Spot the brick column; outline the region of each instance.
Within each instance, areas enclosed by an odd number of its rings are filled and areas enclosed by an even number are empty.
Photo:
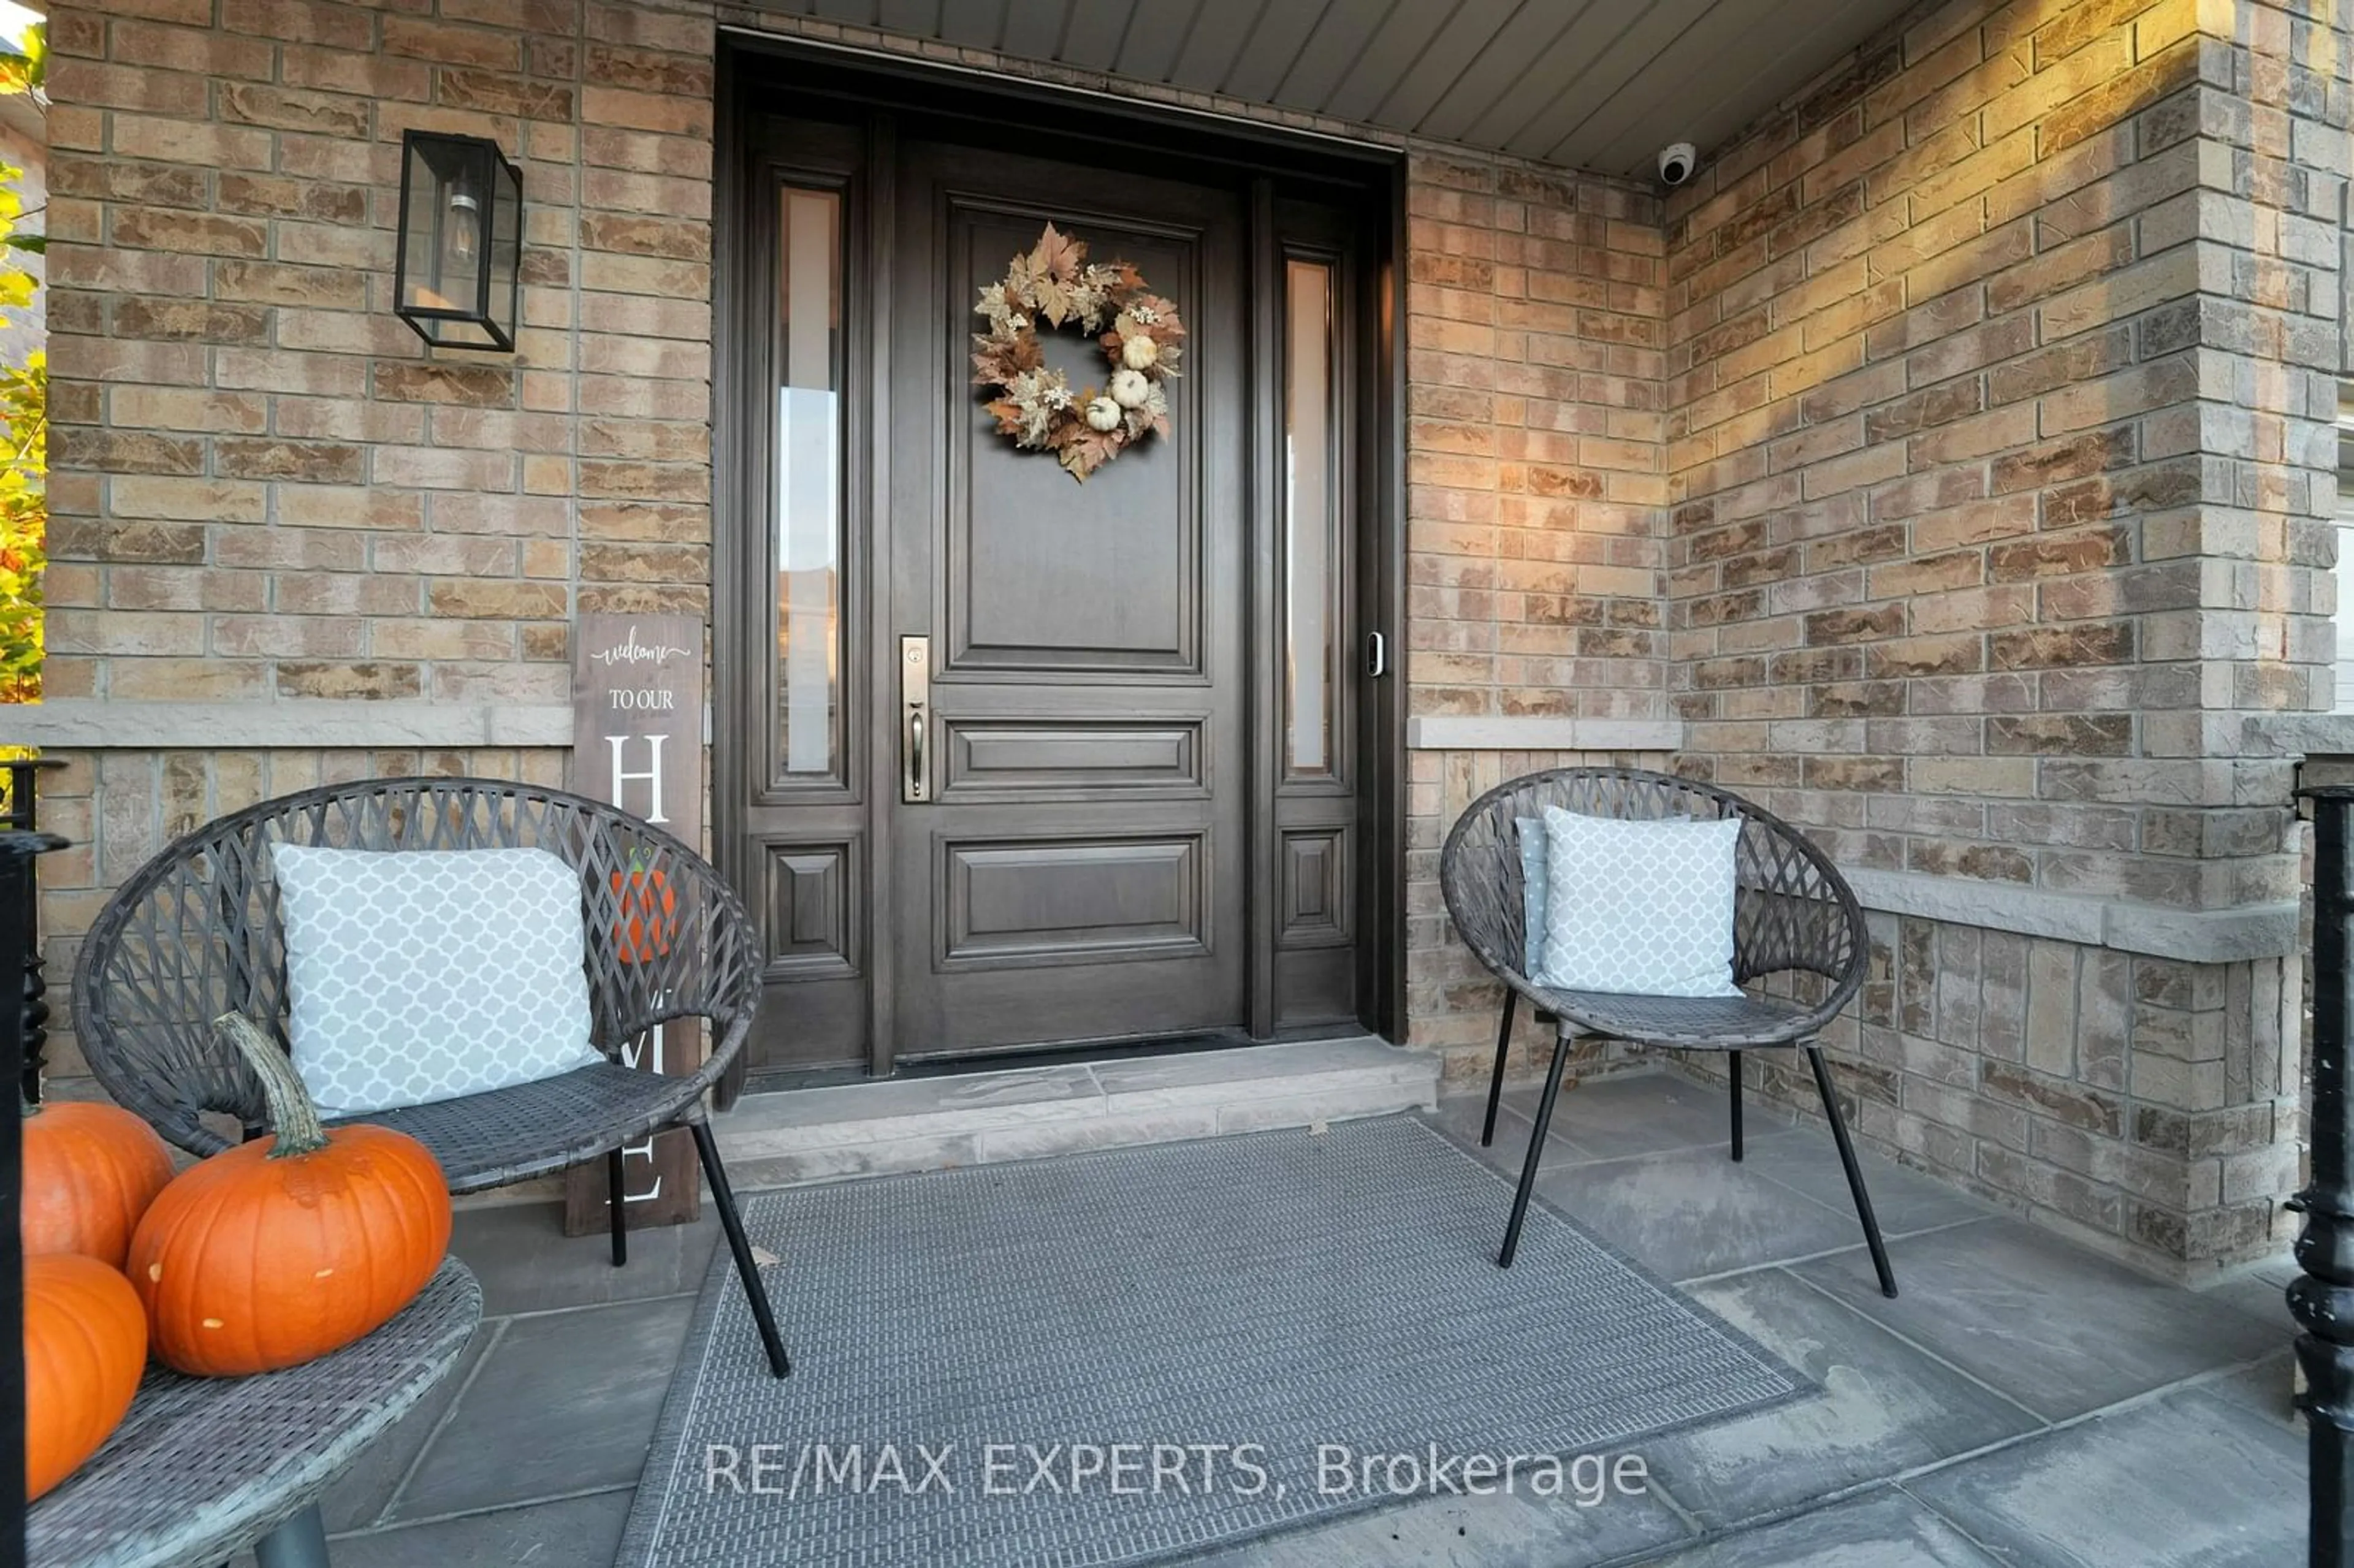
[[[2294,1184],[2296,986],[2283,983],[2298,883],[2288,762],[2243,750],[2249,715],[2326,705],[2338,324],[2338,234],[2346,166],[2345,20],[2248,3],[2015,4],[1928,9],[1710,165],[1668,209],[1670,406],[1683,412],[1671,470],[1670,615],[1689,764],[1815,827],[1875,906],[1875,981],[1842,1048],[1841,1075],[1868,1139],[2062,1226],[2177,1269],[2231,1262],[2285,1241],[2276,1202]]]

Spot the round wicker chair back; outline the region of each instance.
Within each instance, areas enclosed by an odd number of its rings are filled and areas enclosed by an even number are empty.
[[[1796,971],[1813,973],[1831,983],[1811,1010],[1823,1020],[1837,1014],[1860,987],[1870,957],[1861,906],[1829,859],[1796,829],[1741,798],[1712,786],[1646,770],[1580,768],[1538,773],[1511,780],[1479,797],[1462,813],[1447,837],[1440,863],[1444,902],[1460,935],[1484,966],[1524,991],[1525,923],[1518,818],[1541,818],[1545,807],[1620,821],[1740,818],[1744,824],[1737,849],[1734,977],[1736,983]]]
[[[657,1023],[694,1016],[713,1021],[711,1051],[695,1076],[707,1088],[741,1047],[760,993],[760,961],[745,906],[711,865],[681,842],[614,807],[558,790],[485,779],[403,778],[321,788],[264,802],[213,821],[172,843],[124,883],[102,910],[80,949],[74,983],[74,1032],[93,1073],[111,1096],[179,1146],[202,1156],[236,1141],[198,1118],[217,1112],[253,1130],[265,1114],[260,1085],[233,1052],[216,1042],[210,1022],[223,1012],[244,1012],[284,1044],[288,996],[282,923],[270,851],[278,842],[393,852],[535,846],[555,853],[579,872],[595,1044],[610,1059]],[[660,909],[667,940],[645,928],[647,907]]]

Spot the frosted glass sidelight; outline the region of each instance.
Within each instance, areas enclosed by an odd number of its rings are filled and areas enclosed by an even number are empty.
[[[1331,773],[1332,691],[1334,681],[1336,506],[1332,418],[1331,268],[1324,263],[1294,260],[1287,263],[1288,353],[1286,358],[1286,542],[1287,652],[1285,725],[1287,773],[1313,775]]]
[[[835,769],[838,738],[839,601],[842,515],[840,399],[840,196],[834,192],[788,188],[781,193],[779,250],[777,483],[774,502],[781,753],[778,771],[784,776],[829,775]]]

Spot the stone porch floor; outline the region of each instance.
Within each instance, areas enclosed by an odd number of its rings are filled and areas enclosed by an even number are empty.
[[[1686,1568],[2276,1568],[2303,1559],[2304,1438],[2288,1422],[2290,1321],[2278,1296],[2285,1264],[2200,1294],[2149,1280],[1884,1162],[1869,1169],[1904,1297],[1878,1296],[1828,1135],[1753,1107],[1748,1161],[1727,1162],[1719,1095],[1673,1075],[1610,1079],[1564,1092],[1542,1185],[1550,1199],[1819,1381],[1829,1397],[1644,1446],[1652,1490],[1591,1508],[1505,1497],[1421,1500],[1211,1558],[1218,1568],[1556,1567],[1643,1563]],[[456,1248],[483,1279],[490,1313],[459,1372],[339,1488],[326,1510],[337,1568],[587,1568],[610,1563],[715,1238],[716,1224],[634,1235],[629,1267],[610,1269],[599,1237],[564,1241],[549,1206],[475,1209],[461,1214]],[[1513,1165],[1531,1131],[1529,1090],[1512,1098],[1490,1160]],[[1476,1152],[1479,1103],[1452,1098],[1424,1116]]]

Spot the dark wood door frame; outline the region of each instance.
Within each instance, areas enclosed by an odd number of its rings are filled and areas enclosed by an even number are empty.
[[[751,152],[763,116],[814,116],[857,128],[865,142],[856,170],[834,171],[853,197],[849,254],[859,268],[892,252],[895,201],[888,185],[897,126],[915,116],[983,141],[1007,124],[1050,118],[1060,134],[1145,166],[1223,176],[1248,196],[1254,299],[1246,329],[1254,355],[1272,354],[1280,327],[1282,256],[1271,214],[1288,196],[1347,205],[1361,215],[1359,305],[1347,349],[1355,365],[1356,636],[1340,657],[1361,661],[1367,631],[1385,638],[1388,673],[1356,683],[1355,787],[1360,827],[1349,887],[1358,934],[1358,1022],[1396,1039],[1405,1021],[1404,496],[1402,331],[1405,167],[1396,154],[1237,122],[811,46],[722,32],[715,176],[713,844],[721,865],[751,899],[758,893],[758,846],[744,824],[758,793],[750,762],[766,740],[739,727],[748,678],[769,634],[738,580],[751,534],[765,523],[766,449],[751,409],[768,403],[767,360],[742,330],[768,260],[748,198],[772,167]],[[1282,644],[1274,577],[1278,430],[1264,412],[1252,435],[1253,536],[1247,544],[1253,796],[1279,767],[1274,693]],[[844,300],[846,350],[852,366],[843,482],[850,529],[872,540],[888,479],[873,456],[889,391],[890,320]],[[869,1072],[886,1066],[896,962],[906,961],[886,931],[860,931],[854,966],[864,991]],[[896,641],[852,551],[843,560],[844,673],[886,668],[884,644]],[[864,813],[868,874],[885,862],[889,814],[873,800],[872,736],[850,724],[844,810]],[[1275,918],[1279,843],[1254,810],[1248,874],[1253,927]],[[1274,1032],[1275,942],[1256,927],[1249,941],[1248,1026],[1260,1038]]]

